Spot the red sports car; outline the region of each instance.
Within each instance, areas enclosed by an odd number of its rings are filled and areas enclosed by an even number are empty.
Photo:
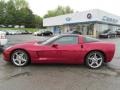
[[[22,67],[21,66],[29,65],[27,64],[31,63],[54,63],[71,64],[81,64],[85,63],[89,68],[94,68],[94,69],[99,67],[102,66],[103,62],[110,62],[112,59],[114,55],[115,49],[115,45],[112,43],[104,42],[97,39],[88,37],[87,36],[68,34],[70,35],[61,35],[55,36],[49,39],[42,42],[36,41],[27,42],[22,44],[18,44],[7,48],[6,49],[3,54],[4,60],[9,61],[11,61],[14,65]]]

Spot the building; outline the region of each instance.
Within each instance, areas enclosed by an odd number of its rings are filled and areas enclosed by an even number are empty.
[[[70,31],[78,30],[84,35],[90,35],[96,37],[101,33],[106,30],[110,29],[111,30],[115,30],[120,29],[120,17],[112,14],[110,13],[105,12],[101,10],[95,9],[86,11],[80,12],[78,12],[70,14],[62,15],[54,17],[44,19],[43,22],[43,26],[46,26],[48,30],[51,30],[54,34],[65,33],[69,32]]]

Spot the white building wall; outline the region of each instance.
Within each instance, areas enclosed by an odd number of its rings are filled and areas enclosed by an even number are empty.
[[[47,31],[55,32],[53,30],[53,29],[52,25],[51,27],[47,27]]]
[[[120,16],[115,15],[101,10],[97,9],[96,11],[95,9],[97,20],[98,21],[104,22],[110,24],[120,25]]]
[[[86,35],[87,34],[86,29],[87,31],[87,26],[91,23],[89,22],[94,22],[94,29],[93,27],[94,33],[93,32],[94,36],[97,36],[98,35],[105,30],[109,29],[114,30],[120,29],[120,17],[112,14],[110,13],[105,12],[101,10],[95,9],[93,10],[89,10],[87,11],[74,13],[70,14],[62,15],[54,17],[44,19],[43,22],[43,26],[47,26],[47,29],[52,31],[53,33],[54,31],[54,26],[57,26],[59,29],[60,27],[61,33],[67,33],[70,28],[69,26],[72,24],[72,25],[77,24],[81,25],[80,26],[80,30],[82,30],[84,35]],[[88,16],[86,15],[91,14],[91,18],[86,17]],[[68,18],[70,20],[65,20]],[[85,23],[83,24],[80,23]],[[119,25],[117,26],[114,25]]]
[[[95,9],[91,10],[85,11],[84,12],[80,12],[69,14],[57,16],[55,17],[47,18],[43,20],[43,26],[54,26],[67,24],[76,23],[87,22],[94,21],[98,21],[107,23],[112,24],[117,24],[115,25],[119,24],[120,26],[120,17],[109,13],[105,12],[101,10]],[[90,13],[92,15],[90,19],[86,16]],[[68,21],[65,19],[67,18],[71,19]]]
[[[61,25],[73,23],[87,22],[90,21],[96,21],[97,19],[96,11],[94,10],[88,10],[90,11],[79,12],[70,14],[62,15],[54,17],[44,19],[43,22],[43,26],[52,26]],[[90,19],[87,18],[87,14],[90,13],[92,14],[92,18]],[[70,21],[67,21],[66,18],[70,18]]]

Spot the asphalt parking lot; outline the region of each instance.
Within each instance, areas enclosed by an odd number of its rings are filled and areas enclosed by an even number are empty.
[[[114,90],[120,90],[120,38],[117,38],[113,39],[102,39],[105,41],[112,42],[116,44],[116,51],[112,62],[103,65],[100,69],[94,70],[89,69],[83,65],[54,65],[56,64],[50,65],[41,65],[39,64],[35,65],[33,64],[26,67],[21,67],[23,68],[13,66],[11,63],[5,62],[2,58],[2,54],[0,57],[0,90]],[[7,37],[9,40],[7,47],[14,44],[23,42],[27,41],[36,40],[44,40],[48,37],[40,37],[29,35],[13,35],[11,36],[7,36]]]

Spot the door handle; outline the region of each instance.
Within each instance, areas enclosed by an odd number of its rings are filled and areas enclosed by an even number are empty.
[[[83,48],[83,45],[81,45],[81,48]]]

